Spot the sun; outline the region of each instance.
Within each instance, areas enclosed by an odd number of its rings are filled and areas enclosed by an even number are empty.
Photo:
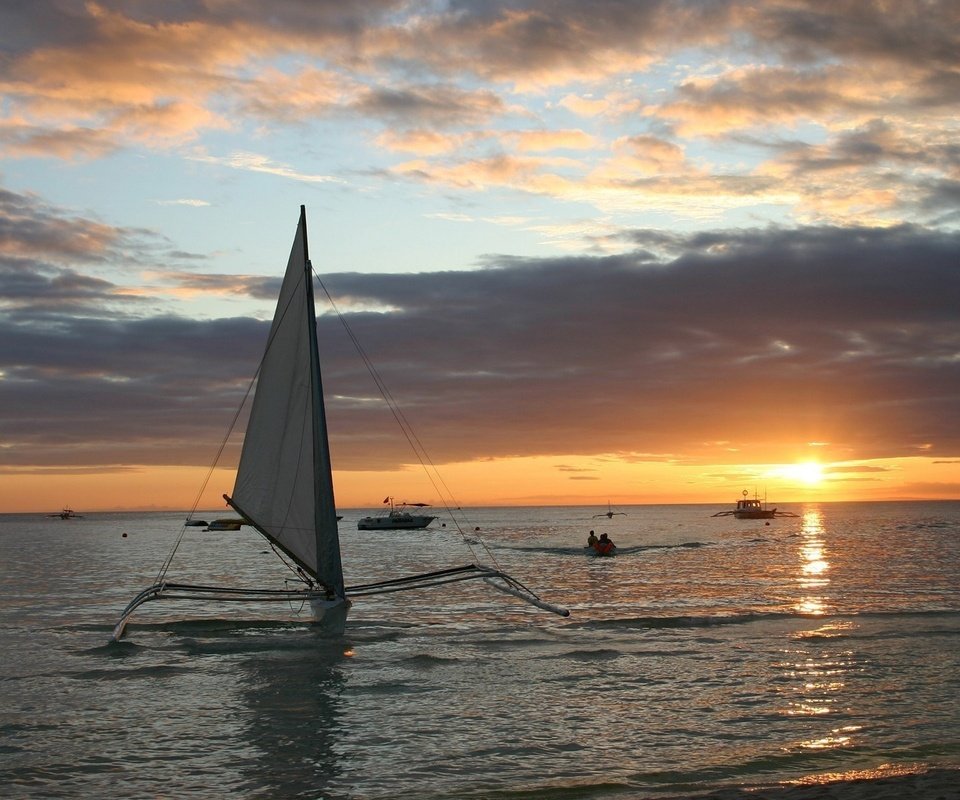
[[[781,474],[786,477],[801,481],[809,485],[819,484],[823,479],[823,468],[817,461],[808,461],[784,467],[781,471]]]

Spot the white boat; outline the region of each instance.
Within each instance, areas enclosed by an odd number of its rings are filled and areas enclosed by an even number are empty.
[[[396,505],[393,497],[388,497],[384,500],[385,504],[389,503],[390,508],[388,512],[377,515],[364,517],[358,520],[358,530],[367,530],[422,529],[427,527],[437,517],[426,514],[414,514],[408,511],[407,508],[426,508],[429,504],[421,503],[403,503]]]
[[[312,266],[309,259],[305,208],[301,206],[299,223],[281,287],[277,307],[258,374],[258,379],[232,495],[223,497],[247,525],[267,539],[277,556],[285,560],[303,584],[298,588],[251,588],[173,583],[165,578],[177,546],[163,565],[155,583],[142,591],[127,605],[113,631],[113,640],[121,639],[132,614],[145,603],[159,600],[277,602],[309,606],[325,634],[342,635],[352,600],[367,595],[431,587],[480,578],[489,586],[564,617],[569,611],[541,600],[536,594],[502,570],[475,563],[354,586],[345,586],[342,564],[318,352]]]
[[[791,512],[780,511],[775,507],[771,508],[767,506],[766,497],[762,502],[755,492],[754,498],[749,498],[747,489],[742,491],[742,499],[737,501],[734,509],[715,513],[712,517],[732,516],[738,519],[772,519],[778,517],[794,517],[799,516]]]

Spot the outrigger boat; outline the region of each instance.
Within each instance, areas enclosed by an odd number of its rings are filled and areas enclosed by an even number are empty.
[[[734,509],[716,513],[710,516],[716,517],[727,516],[733,516],[738,519],[771,519],[777,517],[795,517],[799,515],[790,512],[779,511],[776,507],[768,508],[765,497],[762,502],[756,494],[753,498],[749,498],[747,489],[742,491],[743,498],[738,500]]]
[[[626,516],[625,512],[614,512],[608,500],[608,511],[598,514],[593,515],[593,518],[606,517],[611,520],[613,516],[619,515]]]
[[[228,505],[251,527],[268,541],[275,553],[289,565],[302,584],[299,588],[249,588],[172,583],[165,577],[187,526],[183,526],[175,547],[161,569],[154,584],[137,594],[123,611],[113,631],[113,640],[120,640],[133,613],[147,602],[162,600],[198,600],[308,604],[325,634],[342,635],[351,603],[362,596],[439,586],[478,578],[491,587],[563,617],[570,611],[546,602],[517,579],[495,567],[474,563],[359,585],[344,585],[330,455],[318,353],[312,266],[309,259],[305,208],[301,206],[299,223],[281,287],[277,307],[258,374],[258,379],[232,495],[223,495]]]
[[[73,510],[66,506],[61,512],[53,513],[46,516],[53,518],[59,518],[64,520],[73,519],[82,519],[83,515],[76,514]]]

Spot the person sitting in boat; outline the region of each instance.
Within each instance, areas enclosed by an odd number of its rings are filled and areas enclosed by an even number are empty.
[[[587,547],[595,547],[598,541],[599,541],[594,531],[590,529],[589,535],[587,541]]]
[[[599,538],[599,539],[593,546],[597,553],[602,556],[610,555],[615,551],[616,547],[613,541],[608,536],[606,533],[602,533]]]

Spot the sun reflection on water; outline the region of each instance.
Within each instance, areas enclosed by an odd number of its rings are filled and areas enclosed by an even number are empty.
[[[827,577],[830,567],[824,540],[823,516],[819,509],[806,510],[803,516],[801,532],[802,539],[799,552],[800,560],[800,571],[797,582],[804,594],[795,606],[795,611],[807,615],[818,616],[827,613],[826,598],[821,593],[829,584],[831,580]]]
[[[830,735],[815,739],[813,739],[800,743],[800,747],[810,750],[823,750],[846,746],[851,744],[853,740],[852,734],[861,730],[863,726],[851,725],[831,730]]]

